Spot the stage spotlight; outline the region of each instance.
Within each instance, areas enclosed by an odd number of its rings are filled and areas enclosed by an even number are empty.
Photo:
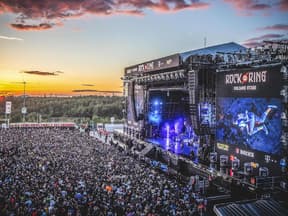
[[[259,170],[259,176],[262,177],[268,177],[269,175],[269,169],[266,167],[260,167]]]
[[[182,79],[185,78],[184,74],[181,70],[179,73],[179,77]]]
[[[165,80],[165,75],[163,73],[161,76],[161,80]]]
[[[228,164],[228,156],[226,155],[220,155],[220,167],[226,167]]]
[[[170,75],[170,79],[173,80],[175,79],[174,74],[171,73]]]
[[[250,162],[246,162],[248,163],[244,163],[244,173],[248,175],[251,175],[253,170],[253,169]]]
[[[216,163],[217,161],[217,152],[211,152],[209,157],[210,161],[210,163]]]
[[[170,127],[168,123],[166,126],[166,138],[168,139],[170,136]]]
[[[170,80],[169,74],[166,74],[165,80]]]
[[[281,68],[281,72],[285,74],[287,74],[288,73],[287,68],[287,67],[283,65]]]
[[[236,158],[235,158],[231,161],[232,165],[232,170],[238,170],[238,169],[240,166],[240,160]]]
[[[179,77],[179,76],[177,72],[175,74],[175,79],[177,79],[178,81]]]

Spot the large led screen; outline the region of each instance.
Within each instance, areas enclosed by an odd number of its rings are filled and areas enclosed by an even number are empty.
[[[126,107],[127,115],[127,123],[129,124],[133,124],[135,120],[135,116],[134,101],[134,85],[131,81],[128,85],[127,90],[128,88],[127,103],[127,109]]]
[[[143,115],[144,111],[144,90],[143,86],[139,85],[135,85],[134,90],[134,94],[135,108],[136,116],[137,120],[141,119],[141,115]]]
[[[281,147],[279,142],[281,135],[281,101],[277,98],[226,98],[220,97],[217,101],[218,106],[216,138],[218,142],[234,145],[239,145],[240,148],[255,150],[271,154],[280,154]]]
[[[281,119],[282,106],[280,93],[281,87],[281,79],[280,66],[278,66],[243,69],[239,69],[217,73],[216,94],[216,132],[217,148],[227,151],[231,153],[236,153],[240,150],[252,158],[257,156],[261,157],[267,155],[281,155],[281,150],[280,139],[282,130]]]

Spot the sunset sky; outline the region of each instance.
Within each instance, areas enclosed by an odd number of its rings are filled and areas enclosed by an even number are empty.
[[[234,41],[243,45],[252,46],[263,40],[288,38],[288,0],[127,0],[0,0],[0,95],[15,94],[23,94],[23,81],[27,82],[27,94],[32,95],[54,94],[63,95],[72,95],[74,90],[90,90],[86,93],[91,95],[91,90],[122,90],[120,77],[123,76],[124,67],[160,57],[203,47],[205,36],[207,40],[207,46]]]

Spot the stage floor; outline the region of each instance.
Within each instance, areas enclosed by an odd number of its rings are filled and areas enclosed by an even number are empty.
[[[182,155],[188,157],[190,157],[193,150],[196,162],[199,160],[197,160],[198,156],[198,150],[199,146],[194,144],[195,145],[187,145],[184,141],[181,145],[180,142],[174,141],[172,139],[166,138],[146,138],[145,141],[152,144],[157,146],[163,149],[175,153],[173,154]]]

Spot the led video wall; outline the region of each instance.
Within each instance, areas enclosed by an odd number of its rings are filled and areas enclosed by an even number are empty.
[[[240,154],[250,159],[265,160],[271,157],[268,155],[281,155],[281,149],[280,141],[281,133],[281,117],[282,107],[280,95],[281,81],[280,66],[274,66],[272,67],[265,67],[254,69],[242,69],[217,73],[216,100],[216,133],[217,149],[232,154]]]
[[[128,91],[127,98],[127,121],[128,125],[132,125],[137,126],[139,120],[142,120],[144,113],[144,91],[143,86],[138,85],[132,82],[131,82],[127,84],[127,93]]]
[[[256,150],[270,154],[280,154],[281,146],[280,147],[281,125],[281,103],[280,99],[274,98],[227,98],[219,97],[217,101],[219,111],[217,117],[217,141],[231,145],[238,145],[244,148],[248,148],[254,150]]]
[[[127,90],[128,92],[126,101],[127,105],[126,103],[127,107],[126,109],[127,115],[127,123],[128,125],[132,125],[135,122],[136,116],[134,105],[134,85],[131,81],[130,83],[127,83]]]
[[[134,102],[136,119],[138,120],[141,119],[141,115],[143,115],[144,111],[144,90],[143,86],[139,85],[135,85],[134,90]]]

